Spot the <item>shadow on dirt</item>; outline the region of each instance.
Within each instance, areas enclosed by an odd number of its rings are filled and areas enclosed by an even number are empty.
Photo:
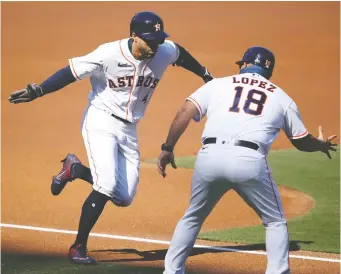
[[[129,258],[105,260],[101,260],[98,262],[132,262],[147,261],[151,261],[164,260],[167,250],[167,249],[154,250],[144,251],[140,251],[136,249],[108,249],[104,250],[93,250],[90,252],[104,252],[116,254],[134,254],[139,256],[141,258]],[[245,250],[252,251],[265,251],[265,244],[248,244],[250,245],[234,246],[219,246],[219,248],[224,248],[229,249],[247,251]],[[203,248],[194,248],[189,256],[194,256],[202,254],[215,253],[235,252],[230,250],[218,250]],[[290,251],[296,251],[300,250],[299,244],[310,244],[314,241],[290,241],[289,248]]]

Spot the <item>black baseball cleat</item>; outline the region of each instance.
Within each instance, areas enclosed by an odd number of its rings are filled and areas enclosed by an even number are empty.
[[[63,164],[62,170],[55,176],[52,177],[51,191],[53,195],[59,195],[67,183],[68,182],[70,182],[76,178],[74,175],[73,168],[75,164],[80,163],[81,163],[77,156],[73,154],[68,154],[65,159],[62,160]]]
[[[71,262],[76,264],[91,265],[96,264],[96,260],[91,257],[88,255],[88,251],[85,245],[77,244],[73,244],[69,249],[68,258]]]

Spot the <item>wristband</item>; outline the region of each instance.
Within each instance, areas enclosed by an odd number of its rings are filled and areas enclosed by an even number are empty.
[[[165,143],[163,145],[162,143],[161,150],[164,151],[165,151],[173,153],[173,150],[174,148],[170,146]]]

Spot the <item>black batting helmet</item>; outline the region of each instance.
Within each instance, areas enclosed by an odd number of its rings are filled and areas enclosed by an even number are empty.
[[[269,76],[271,76],[275,65],[275,57],[273,53],[269,50],[263,47],[255,46],[248,49],[247,50],[244,54],[242,60],[236,62],[236,64],[240,66],[244,64],[244,62],[250,64],[250,63],[258,66],[262,68],[267,72]]]
[[[130,34],[131,36],[133,32],[134,33],[139,37],[148,40],[163,40],[170,36],[165,32],[164,31],[164,27],[163,20],[156,14],[155,13],[146,11],[147,12],[140,12],[135,15],[132,19],[130,25]]]

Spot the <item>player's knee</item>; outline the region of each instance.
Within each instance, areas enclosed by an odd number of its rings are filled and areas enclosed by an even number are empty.
[[[127,207],[131,205],[133,201],[134,197],[134,195],[130,195],[126,194],[127,195],[120,195],[120,197],[117,197],[115,196],[111,199],[113,203],[117,206],[122,207]]]
[[[120,206],[123,207],[127,207],[131,205],[132,201],[132,199],[126,199],[122,200],[122,201]]]
[[[131,205],[132,201],[130,200],[122,200],[118,202],[119,201],[113,201],[112,199],[112,201],[116,206],[121,207],[127,207]]]
[[[110,199],[113,195],[113,191],[108,189],[109,188],[106,188],[102,187],[97,184],[95,185],[93,185],[93,190],[106,196]]]

